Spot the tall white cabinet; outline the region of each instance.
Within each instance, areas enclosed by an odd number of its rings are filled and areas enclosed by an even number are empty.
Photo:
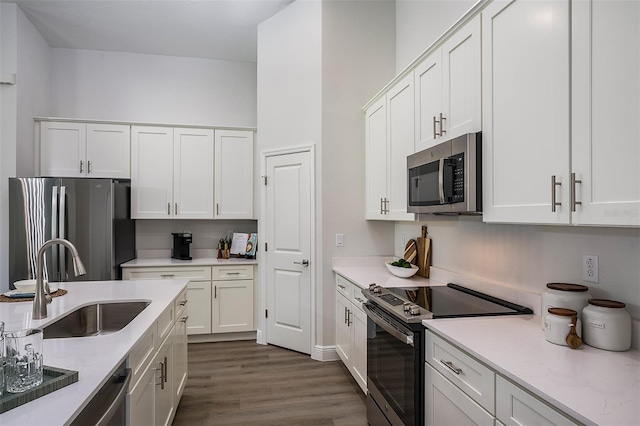
[[[482,11],[483,146],[484,188],[483,199],[484,221],[492,222],[549,223],[569,223],[569,201],[568,197],[570,154],[569,78],[570,54],[570,5],[568,0],[550,1],[494,1]]]
[[[213,185],[214,149],[213,130],[208,129],[132,126],[132,218],[137,219],[168,219],[172,218],[189,219],[213,219]]]
[[[214,218],[219,219],[254,219],[253,204],[253,176],[253,144],[253,131],[215,129],[215,211]]]

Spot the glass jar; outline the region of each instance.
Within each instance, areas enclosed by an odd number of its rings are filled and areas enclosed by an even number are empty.
[[[584,342],[589,345],[601,349],[613,351],[626,351],[631,347],[632,331],[631,316],[625,308],[625,303],[602,299],[590,299],[587,306],[584,308],[582,313],[585,326],[584,335]]]
[[[583,308],[588,305],[588,301],[592,296],[588,292],[589,288],[583,285],[564,283],[549,283],[546,285],[547,289],[542,295],[542,305],[541,309],[542,321],[542,328],[545,329],[545,322],[544,318],[549,308],[564,308],[574,310],[578,313],[578,318],[581,319],[581,313]]]
[[[546,315],[544,316],[545,334],[545,339],[550,342],[559,345],[569,346],[566,339],[570,332],[573,324],[572,319],[575,315],[577,319],[577,312],[574,310],[562,308],[549,308]],[[576,325],[576,334],[581,337],[582,334],[581,322],[578,318]]]

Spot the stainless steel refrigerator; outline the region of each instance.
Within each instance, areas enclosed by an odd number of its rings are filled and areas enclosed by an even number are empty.
[[[87,271],[86,275],[75,278],[69,253],[61,246],[53,246],[46,251],[44,275],[50,282],[108,280],[121,279],[121,264],[135,257],[135,221],[130,218],[130,188],[129,183],[106,179],[58,178],[10,178],[9,187],[9,282],[11,289],[16,280],[35,278],[37,251],[43,243],[52,238],[65,238],[75,245]]]

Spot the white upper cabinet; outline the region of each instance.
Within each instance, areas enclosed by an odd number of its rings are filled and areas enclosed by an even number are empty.
[[[40,127],[41,131],[40,140],[41,147],[40,154],[40,175],[56,177],[78,177],[117,178],[126,179],[130,178],[130,126],[128,125],[41,121]]]
[[[570,62],[569,39],[570,17],[568,0],[546,1],[533,1],[521,0],[509,1],[495,0],[482,11],[482,84],[484,193],[483,198],[484,221],[494,222],[568,224],[570,220],[569,190],[570,150],[569,66]]]
[[[413,74],[409,74],[388,91],[385,96],[370,106],[365,112],[366,182],[366,219],[401,220],[414,220],[414,215],[407,213],[407,162],[406,157],[414,152],[414,135],[413,131],[414,109],[414,99]]]
[[[166,219],[170,218],[185,219],[213,219],[213,129],[176,129],[165,127],[132,126],[132,217],[136,219]]]
[[[572,2],[572,171],[575,175],[575,194],[571,203],[573,224],[640,226],[640,3],[636,1],[583,1]],[[581,204],[572,204],[573,199]]]
[[[442,141],[456,137],[466,133],[481,131],[481,43],[480,18],[479,14],[457,31],[436,50],[424,59],[414,70],[415,80],[415,151],[426,149]]]
[[[254,184],[254,166],[253,131],[226,130],[215,130],[215,192],[215,219],[250,219],[254,218],[253,206],[254,196],[253,188]]]

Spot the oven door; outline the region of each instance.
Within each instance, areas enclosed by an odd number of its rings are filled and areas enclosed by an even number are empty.
[[[389,423],[393,425],[419,425],[420,393],[419,389],[420,377],[420,333],[412,330],[395,320],[383,310],[372,304],[366,303],[364,307],[368,317],[367,332],[367,370],[369,397],[368,404],[371,405],[373,400],[377,406],[368,406],[368,413],[376,412],[384,415]],[[369,416],[370,425],[377,423],[373,419]]]

